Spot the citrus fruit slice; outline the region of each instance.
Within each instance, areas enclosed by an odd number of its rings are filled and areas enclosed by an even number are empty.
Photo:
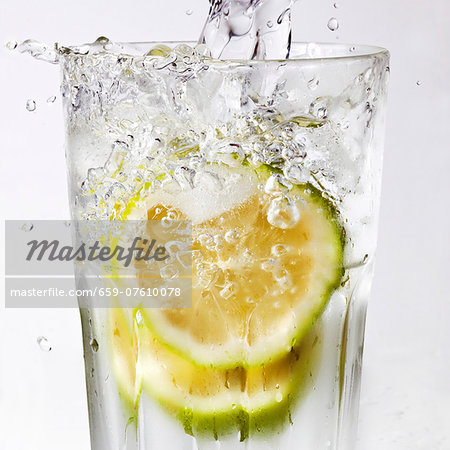
[[[143,396],[147,393],[159,403],[165,410],[181,423],[186,433],[196,436],[207,436],[211,438],[218,439],[229,433],[239,432],[241,441],[251,434],[264,434],[279,429],[289,423],[292,405],[309,385],[320,350],[319,329],[315,329],[298,345],[280,360],[263,366],[249,369],[239,367],[232,369],[220,369],[198,366],[175,353],[157,339],[146,325],[135,320],[131,329],[129,322],[129,309],[111,309],[110,332],[112,343],[113,367],[121,369],[115,371],[119,388],[123,392],[122,396],[130,401],[132,396],[137,401],[137,393]]]
[[[317,190],[308,184],[295,186],[287,193],[277,184],[275,174],[268,170],[236,169],[222,167],[217,170],[230,172],[223,177],[236,177],[235,182],[220,190],[208,184],[176,194],[152,195],[146,201],[147,219],[160,219],[170,212],[175,218],[191,220],[193,225],[192,308],[146,309],[144,314],[151,332],[174,351],[200,365],[218,368],[253,367],[278,359],[287,354],[301,340],[324,309],[333,291],[339,284],[343,271],[343,232],[333,205]],[[144,287],[147,280],[140,279]]]

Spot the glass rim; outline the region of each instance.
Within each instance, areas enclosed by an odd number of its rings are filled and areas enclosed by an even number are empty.
[[[317,62],[349,60],[361,60],[368,59],[379,56],[384,56],[389,58],[390,54],[388,50],[380,46],[352,44],[329,42],[309,42],[293,41],[291,44],[291,57],[283,59],[266,59],[262,60],[252,59],[226,59],[208,58],[208,63],[217,64],[253,64],[284,63]],[[199,43],[196,41],[179,41],[170,40],[166,41],[147,41],[125,42],[115,42],[110,44],[115,45],[122,46],[124,51],[112,50],[105,49],[105,51],[100,53],[85,53],[76,50],[92,44],[86,44],[75,46],[59,47],[59,53],[62,58],[71,57],[81,57],[92,58],[101,57],[107,55],[115,55],[145,60],[146,59],[156,57],[151,55],[133,54],[130,50],[134,48],[136,50],[141,47],[148,46],[165,45],[172,47],[181,44],[186,44],[193,47]],[[296,48],[302,48],[310,54],[305,53],[298,56],[292,56],[292,50]],[[329,54],[319,54],[319,50],[324,50],[328,48]]]

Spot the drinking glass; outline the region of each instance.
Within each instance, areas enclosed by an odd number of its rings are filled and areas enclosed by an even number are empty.
[[[192,264],[192,277],[182,294],[190,297],[188,308],[163,303],[147,308],[146,297],[172,276],[142,277],[142,267],[135,261],[128,279],[88,278],[82,269],[77,276],[78,286],[129,287],[108,298],[108,303],[96,308],[95,295],[80,300],[92,450],[133,449],[255,449],[349,450],[355,445],[366,307],[369,297],[376,244],[389,55],[385,49],[357,45],[293,43],[289,60],[216,60],[209,58],[205,46],[190,43],[154,43],[112,44],[106,40],[93,46],[61,49],[62,87],[65,117],[68,173],[72,219],[96,221],[181,221],[192,225],[191,250],[184,253]],[[126,299],[136,287],[139,299],[132,307]]]

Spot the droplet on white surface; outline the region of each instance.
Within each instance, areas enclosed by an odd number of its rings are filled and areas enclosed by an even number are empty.
[[[47,352],[51,351],[52,347],[50,343],[47,338],[43,336],[39,336],[37,339],[37,342],[39,346],[42,351]]]
[[[54,103],[56,99],[56,96],[50,96],[50,97],[46,99],[47,103]]]
[[[268,28],[272,28],[273,27],[273,23],[270,19],[266,24]]]
[[[333,17],[329,19],[327,26],[329,30],[334,32],[335,31],[339,28],[339,24],[338,20],[334,17]]]
[[[422,81],[418,80],[416,83],[417,86],[420,86],[422,83]]]
[[[185,14],[189,16],[193,14],[193,10],[191,9],[188,9],[188,11],[187,9],[185,13],[187,13]]]
[[[19,44],[15,41],[10,41],[5,44],[5,45],[8,50],[12,51],[16,49],[18,45]]]
[[[335,2],[333,5],[334,8],[337,9],[340,7],[339,3]]]
[[[21,230],[27,232],[32,231],[34,227],[33,223],[29,222],[24,222],[20,227]]]
[[[28,99],[26,103],[26,109],[31,112],[32,112],[36,110],[36,102],[34,100],[30,99]]]

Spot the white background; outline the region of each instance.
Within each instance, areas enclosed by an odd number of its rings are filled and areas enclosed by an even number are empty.
[[[375,281],[368,315],[358,450],[450,450],[450,297],[449,293],[450,217],[449,211],[450,177],[449,113],[450,109],[450,2],[446,0],[339,0],[339,9],[334,9],[332,0],[302,0],[294,8],[294,39],[375,44],[389,48],[392,56],[379,244]],[[60,0],[2,0],[0,12],[0,175],[1,217],[11,219],[60,219],[68,217],[60,98],[53,104],[46,104],[46,98],[58,94],[58,68],[4,49],[5,41],[32,38],[48,42],[79,43],[91,41],[101,34],[118,41],[167,40],[196,40],[208,8],[207,1],[107,0],[64,2]],[[0,448],[6,450],[84,450],[89,448],[88,428],[79,319],[77,310],[0,310],[1,348],[0,381],[0,428]],[[53,347],[49,353],[41,351],[35,340],[40,335],[46,336]],[[338,18],[341,27],[334,34],[327,29],[327,21],[334,16]],[[24,106],[28,98],[36,100],[38,108],[32,114]],[[185,12],[188,8],[194,11],[189,17]]]

